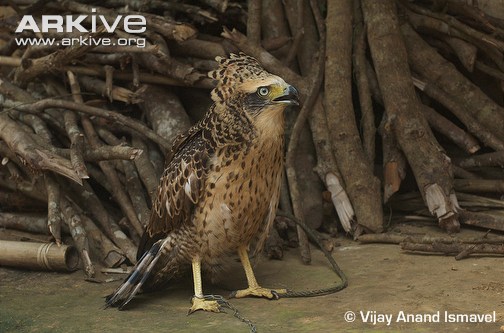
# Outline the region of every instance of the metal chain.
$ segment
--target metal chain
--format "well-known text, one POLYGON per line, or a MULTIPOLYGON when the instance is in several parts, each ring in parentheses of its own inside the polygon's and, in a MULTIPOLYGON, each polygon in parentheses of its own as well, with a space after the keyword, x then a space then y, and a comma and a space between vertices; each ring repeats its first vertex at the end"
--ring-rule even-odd
MULTIPOLYGON (((205 295, 202 297, 206 300, 213 300, 217 301, 217 302, 221 308, 226 308, 232 311, 232 315, 249 326, 250 333, 257 333, 257 328, 255 324, 251 321, 242 316, 236 307, 235 307, 224 298, 223 296, 219 295, 205 295)), ((226 313, 228 312, 222 311, 226 313)))
MULTIPOLYGON (((313 230, 301 221, 291 215, 277 212, 278 215, 286 216, 294 221, 301 226, 308 235, 320 248, 330 263, 333 270, 340 278, 342 281, 334 286, 328 288, 304 291, 288 291, 285 293, 274 293, 275 298, 310 297, 320 296, 330 294, 344 289, 348 285, 348 281, 342 270, 341 270, 332 256, 323 246, 313 230)), ((205 295, 202 297, 206 300, 213 300, 217 302, 221 308, 226 308, 232 311, 233 316, 249 326, 250 333, 257 333, 257 328, 255 324, 241 315, 237 308, 235 307, 220 295, 205 295)))
POLYGON ((293 216, 289 214, 283 212, 277 211, 277 215, 284 216, 292 220, 297 224, 301 226, 306 233, 318 246, 324 254, 331 266, 333 270, 338 276, 341 280, 341 282, 331 287, 320 289, 304 291, 291 291, 289 290, 285 293, 278 294, 278 298, 310 297, 326 295, 342 290, 348 286, 348 281, 346 276, 334 259, 329 251, 326 250, 315 233, 314 230, 300 220, 293 216))

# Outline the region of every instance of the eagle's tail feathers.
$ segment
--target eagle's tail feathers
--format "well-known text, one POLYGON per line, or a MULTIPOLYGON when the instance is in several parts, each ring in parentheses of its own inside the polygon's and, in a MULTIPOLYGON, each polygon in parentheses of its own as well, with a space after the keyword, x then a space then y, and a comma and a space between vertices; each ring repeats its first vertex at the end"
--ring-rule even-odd
POLYGON ((146 272, 142 277, 140 281, 136 285, 133 290, 125 301, 119 306, 119 310, 122 310, 123 307, 130 302, 133 297, 137 294, 141 287, 147 279, 154 266, 158 260, 160 256, 158 255, 154 257, 154 259, 149 264, 146 270, 146 272))
POLYGON ((140 289, 149 276, 155 264, 161 255, 160 249, 164 246, 165 238, 156 242, 149 251, 144 254, 135 266, 133 271, 126 279, 123 284, 118 287, 114 293, 106 297, 106 301, 105 308, 111 307, 117 307, 121 311, 128 302, 140 291, 140 289))

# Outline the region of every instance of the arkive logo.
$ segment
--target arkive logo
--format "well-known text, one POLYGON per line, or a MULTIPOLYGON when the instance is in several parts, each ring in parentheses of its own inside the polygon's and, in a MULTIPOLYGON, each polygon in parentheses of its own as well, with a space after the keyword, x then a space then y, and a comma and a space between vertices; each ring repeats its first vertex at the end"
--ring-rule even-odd
POLYGON ((141 34, 146 31, 147 21, 143 15, 123 15, 97 14, 97 9, 92 7, 90 15, 43 15, 39 18, 31 15, 24 15, 20 21, 15 31, 17 33, 25 32, 40 33, 61 33, 61 37, 52 36, 39 38, 41 36, 33 37, 16 37, 15 40, 18 46, 71 46, 75 45, 86 46, 101 46, 105 47, 128 46, 133 46, 141 48, 145 47, 147 42, 145 37, 137 37, 133 34, 141 34), (128 36, 95 36, 91 34, 103 29, 107 33, 113 33, 118 29, 130 35, 128 36))
MULTIPOLYGON (((113 33, 118 27, 125 32, 132 34, 142 33, 146 31, 146 20, 144 16, 140 15, 117 15, 114 19, 108 18, 104 15, 99 15, 94 14, 90 15, 81 15, 77 16, 71 15, 42 15, 39 24, 32 15, 24 15, 21 20, 15 32, 18 33, 26 31, 39 32, 66 32, 70 33, 75 31, 84 32, 97 32, 97 26, 101 23, 104 27, 106 32, 113 33), (91 24, 91 29, 88 29, 80 24, 89 17, 91 24)), ((92 8, 91 12, 96 13, 96 8, 92 8)))

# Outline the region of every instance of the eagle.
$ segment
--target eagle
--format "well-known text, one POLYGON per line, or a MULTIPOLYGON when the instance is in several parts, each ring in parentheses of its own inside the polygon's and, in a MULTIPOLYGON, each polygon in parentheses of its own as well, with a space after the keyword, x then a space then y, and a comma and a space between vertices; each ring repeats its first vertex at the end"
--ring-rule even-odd
POLYGON ((284 133, 284 110, 291 105, 299 105, 298 91, 281 78, 266 71, 255 58, 239 52, 226 58, 217 56, 218 68, 208 73, 209 77, 217 81, 216 87, 211 91, 212 105, 202 119, 174 142, 171 157, 166 163, 152 206, 151 215, 138 249, 138 261, 133 271, 115 291, 106 298, 106 306, 115 306, 121 309, 139 292, 157 290, 192 269, 194 288, 194 295, 189 313, 199 310, 219 312, 219 305, 216 300, 206 299, 203 293, 201 271, 213 274, 221 268, 223 259, 237 252, 246 274, 248 288, 233 292, 232 296, 239 298, 249 296, 276 298, 283 291, 264 288, 257 283, 249 258, 249 250, 260 251, 275 218, 279 197, 283 169, 284 133))

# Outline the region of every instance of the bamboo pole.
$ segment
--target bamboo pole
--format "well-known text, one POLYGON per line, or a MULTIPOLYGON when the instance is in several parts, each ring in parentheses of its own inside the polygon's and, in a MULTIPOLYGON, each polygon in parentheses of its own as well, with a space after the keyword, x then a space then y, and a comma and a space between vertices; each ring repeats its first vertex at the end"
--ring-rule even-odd
POLYGON ((36 270, 63 271, 73 271, 77 270, 79 263, 79 256, 77 250, 72 246, 63 245, 58 247, 55 243, 45 243, 25 242, 0 240, 0 266, 21 267, 36 270))

